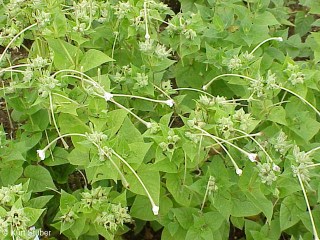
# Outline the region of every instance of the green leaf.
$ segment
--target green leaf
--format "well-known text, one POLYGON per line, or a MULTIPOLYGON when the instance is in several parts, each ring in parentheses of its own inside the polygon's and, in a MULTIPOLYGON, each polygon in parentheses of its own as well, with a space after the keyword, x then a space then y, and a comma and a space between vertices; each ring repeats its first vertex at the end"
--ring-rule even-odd
POLYGON ((61 190, 60 205, 60 209, 63 211, 67 211, 74 206, 74 204, 78 202, 77 198, 74 196, 68 193, 63 190, 61 190))
POLYGON ((85 228, 86 224, 86 217, 84 215, 80 215, 78 219, 76 219, 74 223, 70 229, 74 235, 77 240, 82 233, 85 228))
POLYGON ((81 70, 81 67, 82 67, 82 71, 85 72, 94 68, 100 66, 104 63, 112 61, 115 61, 107 55, 101 51, 95 49, 91 49, 86 52, 85 53, 82 58, 79 65, 80 67, 78 70, 81 70))
POLYGON ((53 195, 44 195, 46 196, 42 196, 30 199, 27 204, 30 208, 44 208, 48 202, 52 199, 53 195))
POLYGON ((242 194, 240 192, 236 194, 235 193, 232 200, 232 204, 231 215, 237 217, 243 217, 254 216, 260 213, 262 211, 256 206, 242 194))
POLYGON ((303 197, 298 195, 290 195, 283 200, 280 207, 280 225, 281 231, 282 231, 291 227, 300 221, 300 215, 304 213, 306 208, 306 206, 303 197))
POLYGON ((53 157, 51 157, 47 158, 43 161, 46 166, 53 166, 62 165, 68 163, 69 152, 63 148, 59 147, 55 147, 53 151, 52 150, 53 157))
POLYGON ((177 174, 168 174, 170 173, 166 174, 166 185, 168 190, 172 195, 175 201, 182 205, 187 207, 191 205, 190 204, 192 199, 192 194, 190 190, 183 185, 182 186, 182 181, 177 174))
POLYGON ((129 118, 125 118, 119 131, 117 135, 120 141, 124 141, 128 143, 141 142, 143 142, 143 138, 141 133, 140 132, 134 125, 130 120, 129 118))
POLYGON ((273 122, 278 123, 283 125, 287 125, 286 117, 286 113, 285 109, 281 106, 273 106, 271 110, 267 116, 267 119, 273 122))
POLYGON ((262 190, 256 189, 255 190, 248 192, 250 191, 245 192, 245 194, 250 201, 251 201, 253 205, 260 209, 264 214, 266 216, 269 223, 271 222, 271 219, 273 215, 273 205, 271 201, 267 199, 261 191, 262 190))
MULTIPOLYGON (((150 171, 149 172, 147 168, 139 171, 138 169, 137 173, 141 179, 155 203, 155 204, 159 204, 160 192, 160 176, 159 172, 155 171, 155 172, 150 171)), ((130 185, 129 190, 137 194, 147 196, 147 195, 141 184, 134 175, 130 172, 126 175, 126 178, 129 184, 130 185)))
POLYGON ((37 165, 30 165, 25 168, 24 175, 26 178, 30 178, 29 189, 33 191, 34 192, 42 192, 48 190, 49 188, 56 189, 56 187, 53 182, 52 178, 48 170, 45 168, 41 166, 37 165))
POLYGON ((24 211, 26 215, 29 219, 28 225, 29 227, 34 225, 37 221, 45 209, 39 209, 26 207, 25 206, 24 211))
POLYGON ((114 168, 113 164, 108 160, 106 160, 103 164, 99 166, 89 167, 86 168, 86 174, 89 182, 92 183, 102 180, 108 179, 112 179, 115 183, 119 179, 119 175, 118 171, 114 168))
POLYGON ((54 66, 55 66, 57 70, 68 69, 75 69, 75 68, 77 64, 77 58, 79 58, 83 55, 80 49, 73 45, 60 39, 47 38, 47 42, 48 42, 50 48, 53 50, 54 54, 54 66))
POLYGON ((67 158, 70 163, 71 164, 77 166, 87 166, 89 163, 89 151, 81 151, 80 149, 76 148, 71 151, 71 152, 68 156, 68 158, 67 158))
POLYGON ((181 226, 182 227, 187 230, 194 224, 193 217, 193 215, 198 213, 197 209, 188 207, 184 207, 182 208, 176 208, 172 209, 172 213, 173 212, 175 217, 181 226))
POLYGON ((91 129, 85 124, 87 121, 87 116, 86 116, 82 114, 78 116, 62 113, 61 113, 58 118, 59 128, 60 126, 60 131, 62 134, 65 133, 71 133, 69 132, 76 133, 80 133, 91 132, 91 129))
POLYGON ((264 11, 263 13, 257 14, 255 19, 254 22, 255 25, 266 25, 270 26, 272 25, 276 25, 280 24, 273 14, 272 13, 268 11, 264 11))
POLYGON ((108 128, 107 133, 107 134, 109 137, 113 137, 123 124, 124 121, 128 113, 128 112, 122 109, 118 109, 110 112, 108 112, 106 122, 108 128))
POLYGON ((12 185, 17 181, 22 174, 23 172, 22 162, 19 163, 18 161, 11 161, 1 167, 0 173, 0 177, 2 184, 3 185, 5 186, 12 185))
POLYGON ((153 143, 136 142, 128 144, 130 151, 128 158, 127 156, 127 162, 130 163, 134 163, 137 167, 140 166, 144 159, 146 155, 153 143))

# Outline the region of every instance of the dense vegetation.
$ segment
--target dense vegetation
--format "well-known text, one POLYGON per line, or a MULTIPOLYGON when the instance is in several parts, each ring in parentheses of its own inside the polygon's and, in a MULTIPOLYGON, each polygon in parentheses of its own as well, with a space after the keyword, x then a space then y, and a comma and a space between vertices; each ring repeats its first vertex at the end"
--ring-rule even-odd
POLYGON ((160 238, 166 240, 225 239, 272 240, 285 239, 300 240, 319 239, 320 213, 320 134, 319 90, 320 86, 320 2, 313 0, 182 0, 178 1, 136 0, 121 1, 113 0, 2 0, 0 7, 0 75, 1 79, 0 140, 0 239, 36 239, 41 236, 45 239, 80 239, 87 240, 110 239, 151 239, 160 238))

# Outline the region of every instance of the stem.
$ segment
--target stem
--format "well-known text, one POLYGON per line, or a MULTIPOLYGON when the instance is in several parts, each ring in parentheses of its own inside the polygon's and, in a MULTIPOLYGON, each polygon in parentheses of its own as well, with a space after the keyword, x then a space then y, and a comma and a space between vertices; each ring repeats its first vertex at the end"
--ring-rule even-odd
POLYGON ((8 72, 6 71, 10 72, 8 71, 13 72, 10 70, 16 69, 14 68, 25 67, 32 66, 29 64, 18 64, 20 65, 16 65, 5 68, 1 70, 0 69, 0 74, 4 72, 8 72))
POLYGON ((85 183, 85 188, 87 188, 87 184, 88 186, 87 181, 85 175, 83 174, 81 170, 77 169, 76 169, 80 174, 83 178, 85 183))
POLYGON ((307 152, 306 151, 306 155, 309 155, 316 151, 320 149, 320 146, 317 147, 312 149, 307 152))
POLYGON ((69 72, 76 73, 82 76, 82 77, 86 77, 88 79, 79 78, 81 77, 70 75, 66 75, 69 76, 74 77, 81 80, 85 81, 91 84, 95 87, 99 88, 104 91, 104 89, 95 81, 89 76, 84 73, 81 72, 76 70, 68 69, 63 69, 65 70, 60 70, 54 73, 51 77, 53 77, 53 78, 58 74, 64 72, 69 72))
POLYGON ((212 83, 214 81, 222 77, 228 77, 230 76, 243 78, 247 79, 251 81, 254 81, 255 82, 259 80, 243 75, 237 74, 228 73, 230 74, 222 74, 215 77, 211 80, 205 85, 202 88, 204 91, 208 89, 208 88, 212 83))
POLYGON ((202 90, 191 88, 176 88, 171 90, 181 91, 186 90, 199 92, 209 96, 213 98, 214 96, 209 93, 206 92, 202 90))
POLYGON ((315 240, 319 240, 318 234, 316 229, 313 217, 310 206, 306 192, 302 181, 299 172, 297 175, 300 185, 302 189, 305 200, 307 206, 310 219, 312 226, 314 238, 315 240))
MULTIPOLYGON (((133 168, 118 154, 113 150, 112 149, 113 154, 114 154, 127 166, 137 179, 143 188, 147 195, 151 204, 153 209, 156 207, 158 207, 155 203, 153 199, 150 194, 145 185, 139 176, 133 168)), ((154 215, 158 215, 156 214, 154 213, 154 215)))
POLYGON ((209 178, 207 185, 204 197, 203 202, 202 202, 200 211, 202 212, 204 207, 205 203, 209 190, 209 184, 210 180, 209 178))
MULTIPOLYGON (((236 170, 236 173, 239 175, 241 175, 242 170, 240 169, 232 156, 226 148, 220 141, 221 140, 225 141, 225 140, 222 139, 212 135, 200 128, 196 126, 193 126, 197 129, 203 132, 205 136, 207 136, 213 139, 226 153, 229 157, 236 170)), ((240 149, 243 151, 245 150, 240 149)), ((230 144, 230 143, 226 141, 228 143, 230 144)))
POLYGON ((284 87, 278 85, 279 88, 292 94, 299 98, 299 99, 310 107, 316 112, 318 116, 320 116, 320 112, 309 102, 301 96, 298 94, 284 87))
MULTIPOLYGON (((55 161, 52 150, 50 149, 52 148, 49 148, 50 154, 52 158, 53 161, 55 161)), ((49 144, 49 138, 47 132, 47 130, 45 130, 46 139, 48 144, 49 144)))
POLYGON ((233 129, 243 134, 247 137, 253 140, 259 147, 264 153, 272 163, 274 162, 270 155, 267 152, 263 146, 254 138, 247 133, 243 131, 238 129, 233 129))
POLYGON ((1 63, 6 52, 9 48, 12 43, 23 33, 28 30, 37 25, 37 23, 35 23, 27 27, 21 31, 14 37, 13 38, 6 47, 0 56, 0 61, 1 63))
POLYGON ((133 95, 119 94, 111 94, 115 97, 126 97, 140 99, 152 102, 161 103, 165 103, 166 105, 166 100, 160 100, 148 98, 140 96, 133 95))
POLYGON ((219 137, 215 136, 200 128, 201 127, 194 126, 194 128, 199 130, 204 133, 204 134, 208 136, 216 141, 217 138, 218 140, 223 142, 235 148, 241 152, 248 156, 251 154, 241 148, 232 143, 231 142, 219 137))
POLYGON ((144 1, 144 12, 145 28, 145 33, 146 31, 145 35, 145 39, 148 40, 150 39, 150 37, 148 29, 148 21, 147 6, 147 1, 144 1))
POLYGON ((305 168, 310 168, 320 166, 320 163, 315 163, 317 164, 306 165, 305 168))
POLYGON ((156 18, 152 16, 150 16, 150 18, 161 22, 171 26, 173 27, 177 27, 175 25, 169 22, 156 18))
MULTIPOLYGON (((90 142, 93 144, 108 158, 119 174, 123 183, 123 184, 125 188, 129 188, 129 184, 125 177, 122 173, 118 166, 116 164, 112 159, 98 144, 94 142, 90 142)), ((112 152, 114 152, 113 149, 112 152)))
MULTIPOLYGON (((58 128, 55 118, 53 109, 52 96, 50 91, 49 93, 50 109, 51 111, 52 119, 57 132, 60 137, 61 135, 61 134, 58 128)), ((62 137, 61 140, 63 144, 65 149, 68 149, 69 147, 68 145, 62 137)))
MULTIPOLYGON (((124 183, 125 188, 126 187, 130 186, 129 185, 123 174, 121 172, 117 165, 115 163, 108 155, 97 143, 90 141, 93 145, 94 145, 109 159, 112 164, 116 169, 120 175, 121 178, 124 183)), ((74 136, 78 136, 83 137, 87 139, 87 135, 78 133, 72 133, 70 134, 65 134, 58 137, 52 141, 43 149, 41 151, 45 152, 47 150, 53 145, 56 141, 65 137, 74 136)))
POLYGON ((164 91, 159 87, 156 85, 152 83, 153 86, 159 91, 163 94, 170 99, 172 98, 164 91))
POLYGON ((254 48, 250 53, 250 55, 254 53, 260 46, 269 41, 273 40, 282 42, 283 41, 282 37, 271 37, 273 38, 269 38, 263 41, 254 48))
MULTIPOLYGON (((236 172, 240 177, 241 173, 239 175, 239 171, 242 172, 242 170, 240 169, 232 156, 226 148, 221 142, 216 139, 213 138, 220 146, 226 153, 229 157, 236 170, 236 172)), ((211 137, 210 133, 209 135, 206 135, 210 137, 211 137)))
POLYGON ((69 101, 78 105, 79 105, 79 103, 71 99, 70 98, 58 93, 52 93, 52 95, 55 95, 63 98, 69 100, 69 101))
POLYGON ((183 180, 183 184, 182 185, 184 186, 186 181, 187 167, 187 156, 185 151, 184 156, 184 171, 183 180))
POLYGON ((87 137, 85 134, 76 133, 72 133, 70 134, 65 134, 58 137, 51 141, 43 150, 44 151, 48 150, 54 143, 60 139, 65 138, 63 137, 76 136, 87 137))
POLYGON ((130 110, 114 100, 115 99, 110 99, 110 101, 120 108, 125 110, 132 115, 143 124, 148 128, 150 128, 150 123, 145 121, 130 110))

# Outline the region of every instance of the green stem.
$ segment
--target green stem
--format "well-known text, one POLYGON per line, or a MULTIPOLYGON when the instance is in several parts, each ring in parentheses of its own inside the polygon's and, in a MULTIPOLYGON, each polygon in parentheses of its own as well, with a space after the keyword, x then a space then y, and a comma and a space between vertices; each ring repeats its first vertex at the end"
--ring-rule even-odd
POLYGON ((21 31, 14 37, 13 38, 6 47, 0 56, 0 63, 1 63, 6 52, 14 41, 23 33, 28 30, 37 25, 37 23, 33 24, 27 27, 21 31))
MULTIPOLYGON (((55 118, 53 108, 52 95, 50 91, 49 93, 50 109, 51 111, 52 119, 57 132, 60 137, 61 135, 61 134, 58 128, 55 118)), ((62 137, 61 140, 63 144, 65 149, 68 149, 69 147, 68 145, 62 137)))
POLYGON ((302 190, 305 200, 307 206, 310 219, 312 226, 314 238, 315 240, 319 240, 318 234, 316 229, 314 220, 311 209, 306 192, 300 175, 299 172, 297 175, 300 185, 302 189, 302 190))

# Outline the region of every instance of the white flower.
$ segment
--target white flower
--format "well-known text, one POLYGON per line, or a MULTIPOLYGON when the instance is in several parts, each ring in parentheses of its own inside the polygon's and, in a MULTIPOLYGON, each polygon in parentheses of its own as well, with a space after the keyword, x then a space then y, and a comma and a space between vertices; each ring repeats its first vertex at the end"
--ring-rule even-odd
POLYGON ((256 161, 257 157, 257 154, 251 153, 250 154, 249 152, 248 157, 251 162, 256 162, 257 160, 256 161))
POLYGON ((152 128, 153 124, 150 122, 146 122, 146 124, 145 124, 148 129, 152 128))
POLYGON ((159 211, 159 206, 155 205, 152 207, 152 211, 154 215, 158 215, 159 211))
POLYGON ((282 37, 278 37, 276 40, 280 42, 284 41, 283 40, 283 38, 282 37))
POLYGON ((37 153, 40 159, 43 160, 45 159, 45 150, 37 150, 37 153))
POLYGON ((236 170, 236 174, 239 176, 241 176, 243 171, 241 169, 237 168, 236 170))
POLYGON ((110 101, 113 96, 114 95, 108 92, 105 92, 104 94, 104 98, 107 102, 110 101))
POLYGON ((174 100, 170 99, 168 100, 166 100, 165 103, 167 105, 170 107, 173 107, 174 103, 175 104, 174 100))
POLYGON ((273 164, 273 168, 272 166, 273 171, 280 172, 280 170, 281 170, 279 166, 275 164, 273 164))

